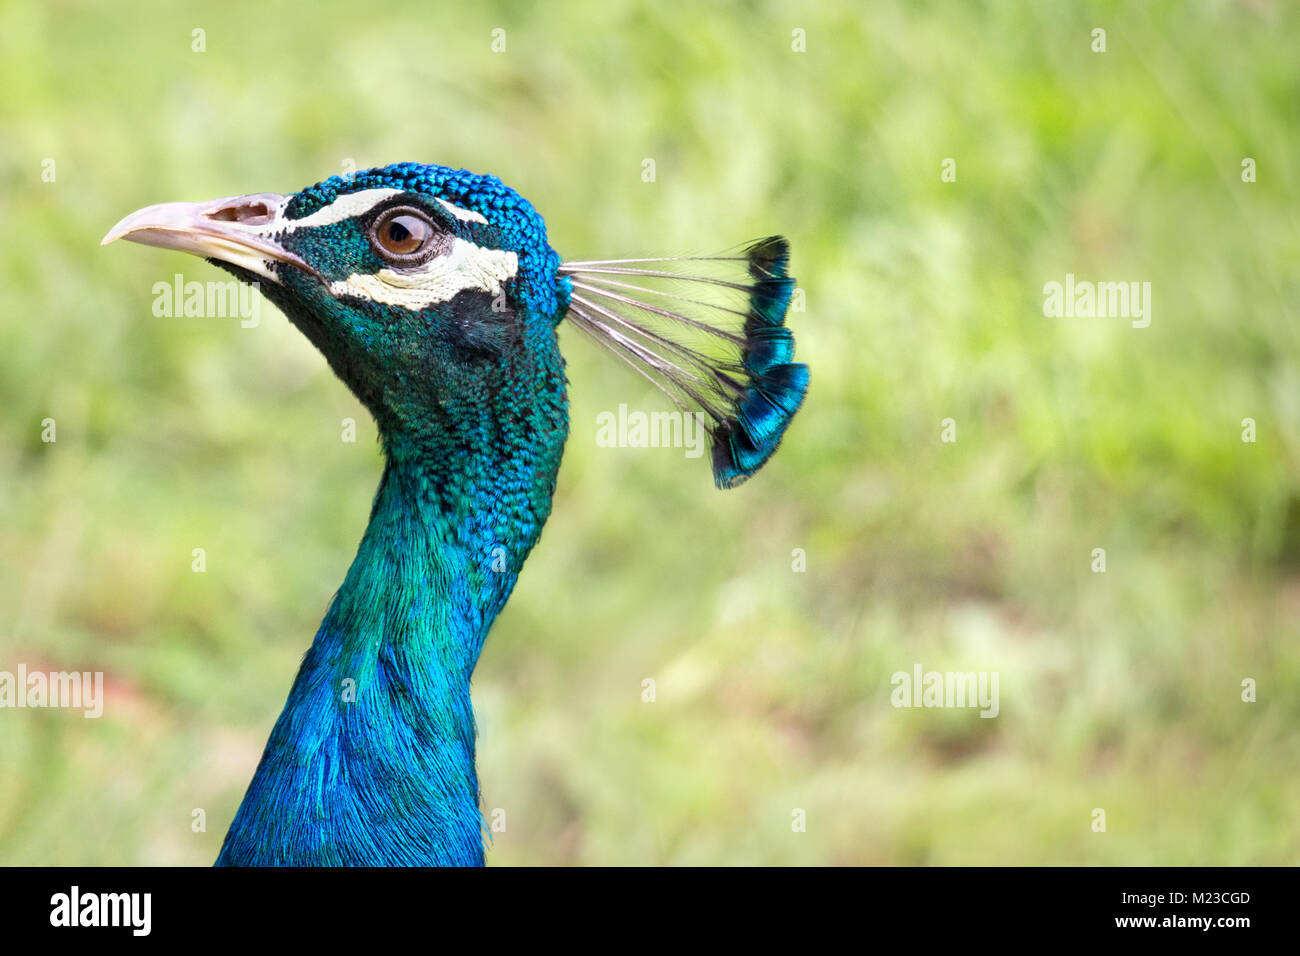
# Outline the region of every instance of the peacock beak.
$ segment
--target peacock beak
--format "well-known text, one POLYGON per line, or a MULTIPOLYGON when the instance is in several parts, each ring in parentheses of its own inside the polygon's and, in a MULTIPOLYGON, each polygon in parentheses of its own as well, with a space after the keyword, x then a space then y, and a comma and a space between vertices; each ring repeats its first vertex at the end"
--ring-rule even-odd
POLYGON ((283 212, 288 198, 278 194, 264 193, 191 203, 179 202, 163 203, 142 208, 119 221, 102 240, 101 246, 122 239, 161 248, 181 251, 235 265, 276 282, 280 281, 273 268, 275 262, 289 264, 323 280, 319 272, 275 240, 284 231, 283 212))

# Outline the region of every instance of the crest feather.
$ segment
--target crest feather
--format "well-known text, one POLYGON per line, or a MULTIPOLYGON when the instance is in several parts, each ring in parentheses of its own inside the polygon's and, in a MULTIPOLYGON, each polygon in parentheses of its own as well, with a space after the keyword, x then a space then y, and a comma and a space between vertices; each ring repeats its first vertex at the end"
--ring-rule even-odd
POLYGON ((777 235, 754 242, 733 254, 705 257, 573 261, 561 264, 560 275, 568 279, 572 290, 567 317, 583 331, 646 377, 686 412, 703 411, 712 446, 715 483, 722 488, 732 488, 748 479, 771 457, 804 398, 809 384, 808 366, 793 362, 794 338, 784 324, 796 282, 788 273, 789 243, 777 235))

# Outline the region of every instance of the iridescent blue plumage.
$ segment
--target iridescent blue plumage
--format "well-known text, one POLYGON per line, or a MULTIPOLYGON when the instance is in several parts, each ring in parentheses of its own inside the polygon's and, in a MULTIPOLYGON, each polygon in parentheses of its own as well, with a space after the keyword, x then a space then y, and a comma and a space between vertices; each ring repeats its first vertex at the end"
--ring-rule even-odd
POLYGON ((754 282, 750 296, 750 310, 744 326, 745 344, 742 363, 750 376, 748 386, 737 400, 735 423, 726 425, 715 438, 713 463, 716 483, 724 489, 736 486, 754 474, 776 450, 785 431, 803 401, 809 382, 808 366, 791 362, 794 352, 793 334, 783 326, 796 283, 788 274, 789 244, 783 239, 775 237, 756 244, 748 249, 748 268, 754 282))
POLYGON ((261 289, 307 337, 375 417, 387 461, 362 544, 305 657, 217 861, 221 865, 473 865, 484 860, 469 682, 484 642, 547 518, 569 425, 565 375, 555 329, 564 316, 709 418, 716 483, 729 488, 749 478, 773 454, 808 388, 808 368, 793 362, 793 337, 783 325, 793 290, 785 239, 763 239, 738 256, 683 262, 745 263, 741 282, 598 263, 563 264, 548 243, 544 222, 529 203, 494 177, 409 162, 329 179, 289 197, 269 194, 151 207, 124 219, 104 241, 120 237, 203 255, 261 289), (740 309, 628 284, 627 276, 704 281, 743 299, 740 309), (678 302, 743 318, 743 328, 727 332, 679 311, 678 302), (683 342, 690 333, 732 353, 721 357, 683 342), (670 308, 642 301, 651 293, 668 297, 670 308), (668 323, 662 330, 644 323, 646 315, 668 323))

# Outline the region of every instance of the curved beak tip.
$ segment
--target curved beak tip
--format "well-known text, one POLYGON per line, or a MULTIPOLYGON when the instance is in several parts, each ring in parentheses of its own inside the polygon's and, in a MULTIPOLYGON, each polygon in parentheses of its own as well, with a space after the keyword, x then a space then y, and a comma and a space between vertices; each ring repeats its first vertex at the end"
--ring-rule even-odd
POLYGON ((109 231, 101 240, 100 245, 105 246, 115 241, 124 235, 124 231, 120 229, 120 223, 109 230, 109 231))

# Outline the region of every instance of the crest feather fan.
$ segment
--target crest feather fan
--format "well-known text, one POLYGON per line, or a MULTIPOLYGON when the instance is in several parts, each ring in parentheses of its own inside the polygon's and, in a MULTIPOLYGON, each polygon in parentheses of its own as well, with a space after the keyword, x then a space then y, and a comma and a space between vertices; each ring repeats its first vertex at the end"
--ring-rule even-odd
POLYGON ((796 282, 788 273, 789 243, 776 235, 752 243, 735 253, 709 257, 570 261, 561 264, 559 272, 571 285, 567 319, 651 381, 684 411, 702 411, 712 441, 714 478, 719 487, 730 488, 745 482, 775 452, 786 429, 803 400, 809 384, 808 366, 793 362, 794 338, 784 323, 796 282))

